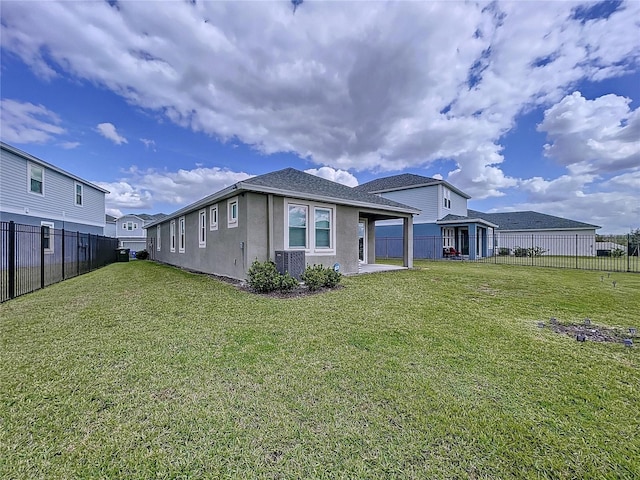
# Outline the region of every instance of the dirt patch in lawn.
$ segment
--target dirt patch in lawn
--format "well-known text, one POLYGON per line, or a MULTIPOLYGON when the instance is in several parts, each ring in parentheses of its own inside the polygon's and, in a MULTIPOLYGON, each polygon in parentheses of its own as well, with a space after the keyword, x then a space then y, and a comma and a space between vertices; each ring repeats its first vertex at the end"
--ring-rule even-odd
POLYGON ((627 329, 597 325, 590 322, 586 322, 581 324, 571 323, 562 323, 552 320, 548 323, 540 322, 537 325, 541 328, 549 328, 556 333, 568 335, 581 341, 607 342, 616 343, 624 343, 625 339, 630 339, 636 344, 638 336, 635 329, 627 328, 627 329))

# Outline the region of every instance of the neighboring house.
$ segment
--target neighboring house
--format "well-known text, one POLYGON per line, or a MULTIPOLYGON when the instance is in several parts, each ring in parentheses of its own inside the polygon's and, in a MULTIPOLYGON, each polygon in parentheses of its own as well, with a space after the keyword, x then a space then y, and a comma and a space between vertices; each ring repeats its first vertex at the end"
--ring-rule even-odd
POLYGON ((113 216, 107 214, 106 216, 105 214, 105 221, 104 236, 116 238, 116 222, 117 218, 113 216))
MULTIPOLYGON (((414 217, 414 251, 416 258, 441 258, 445 249, 454 248, 470 258, 484 257, 493 254, 489 237, 495 224, 482 218, 467 216, 467 201, 470 196, 443 180, 412 174, 402 174, 382 178, 357 186, 356 190, 378 195, 420 209, 421 213, 414 217)), ((379 239, 388 239, 378 243, 392 249, 391 255, 387 250, 385 256, 397 256, 397 238, 401 232, 401 226, 394 221, 377 223, 376 234, 379 239)))
POLYGON ((105 197, 107 191, 87 181, 7 144, 0 142, 0 220, 4 222, 13 221, 20 224, 40 226, 77 232, 103 235, 105 224, 105 197))
MULTIPOLYGON (((535 212, 514 212, 489 214, 467 209, 467 202, 471 197, 443 180, 411 174, 403 174, 374 180, 356 187, 357 190, 368 192, 418 208, 422 212, 414 218, 414 252, 416 258, 440 258, 452 248, 470 260, 502 253, 514 254, 519 249, 531 249, 550 255, 596 255, 595 232, 598 226, 535 212)), ((400 227, 392 222, 378 222, 376 228, 379 256, 398 257, 398 238, 400 227)))
POLYGON ((614 252, 618 251, 618 253, 622 255, 627 253, 627 246, 610 241, 595 241, 596 256, 610 256, 614 252))
POLYGON ((127 214, 120 217, 115 220, 116 231, 115 232, 119 242, 119 248, 123 248, 130 249, 132 256, 136 252, 145 249, 147 244, 147 232, 144 228, 147 224, 165 217, 165 214, 148 215, 150 214, 127 214))
POLYGON ((573 220, 532 211, 527 211, 496 213, 485 213, 473 210, 469 210, 468 216, 482 218, 498 225, 492 240, 498 252, 507 253, 505 249, 509 249, 512 255, 516 248, 537 249, 544 255, 564 255, 593 256, 597 255, 596 236, 596 230, 599 226, 573 220))
POLYGON ((391 219, 401 220, 404 226, 402 255, 404 265, 411 268, 413 259, 413 215, 419 213, 418 209, 290 168, 288 168, 239 182, 147 225, 147 247, 153 259, 188 269, 245 280, 251 263, 286 256, 304 257, 304 264, 332 266, 338 263, 341 273, 358 273, 360 263, 375 263, 375 221, 391 219))

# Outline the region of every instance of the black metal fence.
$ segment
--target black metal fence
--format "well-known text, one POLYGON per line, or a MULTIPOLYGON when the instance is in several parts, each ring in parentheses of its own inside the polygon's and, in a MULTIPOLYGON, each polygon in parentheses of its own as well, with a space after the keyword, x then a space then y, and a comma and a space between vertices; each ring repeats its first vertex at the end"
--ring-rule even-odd
POLYGON ((88 272, 117 261, 118 240, 114 238, 53 228, 18 224, 11 222, 0 222, 0 303, 44 287, 88 272))
MULTIPOLYGON (((592 270, 633 272, 640 273, 640 239, 637 234, 629 234, 605 236, 583 235, 550 235, 538 234, 516 235, 505 233, 477 237, 461 235, 455 238, 444 238, 440 236, 414 236, 414 259, 449 260, 460 260, 477 262, 592 270)), ((376 237, 376 259, 402 258, 403 246, 403 239, 398 237, 376 237)))

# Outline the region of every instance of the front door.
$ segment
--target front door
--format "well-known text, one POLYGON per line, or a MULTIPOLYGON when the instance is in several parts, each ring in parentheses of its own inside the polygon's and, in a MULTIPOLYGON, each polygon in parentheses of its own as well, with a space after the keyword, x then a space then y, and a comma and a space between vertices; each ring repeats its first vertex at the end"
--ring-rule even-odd
POLYGON ((460 230, 460 238, 461 244, 459 250, 461 251, 462 255, 469 255, 469 234, 468 229, 465 228, 460 230))
POLYGON ((358 226, 358 249, 359 261, 362 263, 366 263, 367 255, 367 219, 360 219, 358 226))

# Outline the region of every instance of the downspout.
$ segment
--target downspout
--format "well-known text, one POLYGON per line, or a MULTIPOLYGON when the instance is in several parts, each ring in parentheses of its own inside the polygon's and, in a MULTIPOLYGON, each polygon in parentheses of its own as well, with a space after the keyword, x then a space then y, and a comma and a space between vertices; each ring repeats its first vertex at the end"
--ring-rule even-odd
POLYGON ((275 260, 274 241, 274 237, 273 202, 273 194, 268 194, 267 203, 267 224, 268 236, 267 240, 268 258, 270 260, 275 260))

